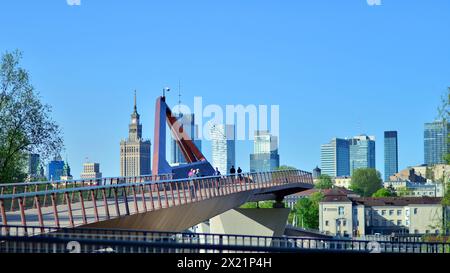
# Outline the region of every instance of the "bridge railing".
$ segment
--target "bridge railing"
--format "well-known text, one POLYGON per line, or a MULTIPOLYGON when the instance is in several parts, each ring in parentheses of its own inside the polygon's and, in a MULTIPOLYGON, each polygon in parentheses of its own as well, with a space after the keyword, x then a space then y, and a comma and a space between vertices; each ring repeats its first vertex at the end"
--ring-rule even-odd
MULTIPOLYGON (((10 252, 45 253, 73 252, 70 244, 76 242, 80 248, 76 251, 83 253, 116 252, 121 253, 176 252, 240 252, 244 251, 255 252, 358 252, 367 253, 371 252, 380 253, 450 253, 450 243, 396 242, 379 242, 373 241, 328 239, 293 237, 268 237, 262 236, 189 233, 159 232, 136 230, 127 230, 84 228, 65 228, 59 229, 52 227, 44 227, 47 233, 41 233, 41 227, 29 227, 29 236, 21 235, 13 236, 0 232, 0 253, 10 252)), ((20 230, 22 226, 10 226, 7 228, 20 230)), ((0 231, 5 230, 0 225, 0 231)))
POLYGON ((43 191, 47 191, 55 189, 73 188, 93 186, 108 185, 126 183, 138 183, 152 181, 169 180, 173 178, 172 174, 163 174, 159 175, 151 175, 128 177, 110 177, 91 179, 62 180, 54 181, 20 182, 22 183, 0 183, 0 195, 25 193, 43 191))
POLYGON ((23 233, 27 233, 27 226, 34 224, 43 227, 50 224, 58 228, 62 226, 74 227, 135 214, 197 202, 244 191, 262 189, 296 183, 313 184, 311 173, 298 170, 253 173, 248 173, 237 175, 202 177, 188 179, 148 181, 81 187, 72 187, 42 191, 2 195, 0 197, 0 214, 2 226, 7 227, 9 223, 22 225, 23 233))

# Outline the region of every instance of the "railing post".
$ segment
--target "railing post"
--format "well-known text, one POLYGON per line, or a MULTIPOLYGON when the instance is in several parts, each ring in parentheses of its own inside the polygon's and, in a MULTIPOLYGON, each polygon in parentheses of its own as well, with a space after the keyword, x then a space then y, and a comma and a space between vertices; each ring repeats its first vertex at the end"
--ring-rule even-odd
MULTIPOLYGON (((13 212, 14 210, 14 199, 12 199, 11 202, 11 206, 10 211, 13 212)), ((13 186, 13 189, 12 194, 14 195, 16 192, 16 186, 13 186)))
POLYGON ((51 198, 53 210, 55 224, 57 228, 60 228, 59 216, 58 215, 57 204, 56 195, 57 194, 53 193, 51 194, 51 198))
POLYGON ((110 218, 109 208, 106 195, 106 191, 104 187, 102 190, 103 200, 105 208, 105 212, 107 220, 111 219, 110 218))
MULTIPOLYGON (((132 191, 134 200, 132 201, 134 201, 135 213, 139 213, 139 210, 137 201, 137 197, 136 192, 135 185, 134 185, 130 186, 132 187, 132 191)), ((137 183, 136 177, 135 179, 135 184, 137 183)))
POLYGON ((143 184, 142 186, 142 182, 141 180, 140 185, 139 187, 141 191, 141 195, 143 206, 144 211, 146 212, 148 211, 147 208, 145 194, 145 188, 143 184))
POLYGON ((92 188, 91 193, 92 200, 94 207, 95 221, 98 222, 99 220, 99 216, 97 204, 96 195, 94 188, 93 190, 92 188))
POLYGON ((85 225, 87 224, 87 220, 85 208, 84 200, 83 196, 82 191, 77 192, 79 193, 79 197, 81 205, 82 216, 83 224, 85 225))
POLYGON ((21 220, 22 226, 24 227, 24 231, 26 235, 27 233, 27 226, 25 213, 24 204, 24 199, 21 197, 19 197, 19 204, 21 220))
POLYGON ((161 195, 160 191, 159 184, 155 184, 157 189, 157 195, 158 199, 159 209, 162 209, 162 207, 161 195))
POLYGON ((166 182, 162 182, 164 183, 162 184, 164 189, 164 198, 166 201, 166 208, 170 207, 169 206, 169 198, 167 194, 167 186, 166 182))
POLYGON ((184 186, 184 182, 182 181, 181 181, 182 190, 184 198, 184 204, 187 204, 187 196, 186 191, 184 186))
POLYGON ((10 233, 8 231, 8 226, 7 228, 8 224, 7 221, 5 208, 4 205, 4 200, 2 199, 0 199, 0 208, 2 219, 2 224, 5 228, 6 230, 6 234, 10 233))
POLYGON ((150 198, 151 204, 151 208, 153 212, 155 209, 153 194, 152 184, 150 184, 148 185, 150 198))
MULTIPOLYGON (((36 208, 37 205, 35 201, 37 200, 35 198, 33 201, 33 208, 36 208)), ((38 186, 36 183, 34 191, 35 193, 38 192, 38 186)))
POLYGON ((175 184, 178 197, 178 204, 181 205, 181 199, 180 190, 178 184, 178 182, 175 183, 175 184))
POLYGON ((204 200, 203 196, 202 191, 201 179, 200 179, 198 180, 197 181, 198 189, 200 197, 200 200, 204 200))
POLYGON ((74 222, 72 209, 71 202, 68 192, 65 192, 64 195, 68 210, 70 226, 73 227, 74 227, 74 222))
POLYGON ((128 190, 126 186, 124 186, 123 189, 123 195, 125 207, 127 217, 129 215, 130 215, 129 205, 128 202, 128 198, 127 193, 128 195, 128 190))
POLYGON ((193 189, 191 193, 193 193, 194 197, 193 195, 193 200, 194 198, 197 203, 198 199, 198 196, 196 187, 195 183, 195 179, 192 180, 192 185, 193 189))
POLYGON ((118 188, 113 188, 113 192, 115 204, 116 212, 117 217, 121 217, 120 210, 118 199, 118 188))
POLYGON ((42 213, 40 201, 38 196, 36 195, 34 198, 34 202, 36 206, 36 208, 38 212, 38 218, 39 224, 41 228, 41 232, 44 232, 44 221, 42 213))
POLYGON ((172 182, 169 182, 170 192, 171 192, 172 204, 174 206, 176 206, 173 187, 172 184, 172 182))

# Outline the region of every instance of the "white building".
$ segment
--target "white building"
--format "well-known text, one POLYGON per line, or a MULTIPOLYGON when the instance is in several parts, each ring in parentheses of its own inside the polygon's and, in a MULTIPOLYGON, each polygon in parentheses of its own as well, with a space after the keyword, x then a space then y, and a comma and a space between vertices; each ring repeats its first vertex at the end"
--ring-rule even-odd
POLYGON ((84 179, 100 179, 102 178, 102 174, 100 171, 100 164, 98 163, 84 163, 83 167, 83 171, 81 175, 81 178, 84 179))
POLYGON ((215 169, 217 167, 222 174, 228 174, 232 166, 235 166, 235 125, 230 125, 217 124, 212 126, 211 130, 212 150, 212 165, 215 169))

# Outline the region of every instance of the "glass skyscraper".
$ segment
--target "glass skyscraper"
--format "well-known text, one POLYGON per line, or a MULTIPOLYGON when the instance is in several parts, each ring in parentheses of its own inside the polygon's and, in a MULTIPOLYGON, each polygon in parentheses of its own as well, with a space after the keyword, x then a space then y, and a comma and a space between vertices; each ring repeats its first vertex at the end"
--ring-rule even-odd
POLYGON ((321 167, 322 173, 333 177, 346 176, 350 176, 350 166, 349 164, 350 160, 349 141, 345 139, 333 138, 331 142, 327 144, 321 145, 321 167))
POLYGON ((254 144, 254 153, 250 155, 250 172, 263 172, 275 170, 279 167, 278 141, 278 137, 271 135, 269 131, 256 131, 255 135, 254 144))
POLYGON ((62 175, 63 175, 63 171, 65 163, 61 158, 62 157, 58 156, 48 164, 47 173, 47 179, 50 181, 56 181, 60 180, 62 175))
MULTIPOLYGON (((197 125, 195 125, 195 118, 194 114, 177 114, 178 121, 183 127, 183 129, 191 139, 199 150, 201 151, 201 140, 198 139, 197 125)), ((181 150, 176 141, 172 135, 171 146, 171 164, 182 164, 187 163, 181 150)))
POLYGON ((425 164, 429 165, 440 164, 444 163, 444 156, 450 151, 449 146, 448 138, 448 134, 450 131, 450 123, 442 121, 437 121, 430 123, 425 123, 424 134, 424 158, 425 164))
POLYGON ((218 168, 222 175, 228 174, 233 165, 237 169, 235 165, 235 129, 234 125, 228 125, 218 124, 212 126, 211 130, 212 150, 212 165, 214 168, 218 168))
POLYGON ((391 176, 398 172, 398 136, 397 131, 387 131, 385 132, 384 133, 384 165, 385 163, 384 171, 385 181, 389 181, 391 176))
POLYGON ((360 135, 353 138, 349 140, 350 154, 350 175, 352 175, 355 170, 361 168, 371 168, 376 169, 375 156, 375 137, 371 136, 364 135, 360 135))

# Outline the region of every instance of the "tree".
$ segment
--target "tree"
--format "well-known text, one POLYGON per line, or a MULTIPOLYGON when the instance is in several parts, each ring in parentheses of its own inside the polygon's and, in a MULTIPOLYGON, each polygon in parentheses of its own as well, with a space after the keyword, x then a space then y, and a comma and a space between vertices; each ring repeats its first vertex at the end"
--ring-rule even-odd
POLYGON ((351 189, 355 192, 359 194, 364 197, 369 197, 373 195, 377 191, 382 188, 382 183, 381 174, 377 170, 370 168, 363 168, 359 169, 356 169, 353 173, 351 181, 351 189))
POLYGON ((318 177, 318 181, 315 186, 316 189, 330 189, 333 187, 333 183, 331 177, 328 175, 327 175, 323 174, 325 175, 321 175, 318 177))
POLYGON ((319 228, 319 202, 323 199, 324 195, 320 192, 316 192, 309 197, 300 199, 296 204, 294 208, 295 214, 298 220, 298 225, 304 228, 317 229, 319 228))
POLYGON ((410 196, 412 194, 411 190, 408 190, 407 187, 401 187, 397 189, 397 195, 401 197, 406 196, 410 196))
POLYGON ((395 197, 398 195, 391 189, 387 188, 383 188, 374 193, 372 197, 395 197))
POLYGON ((58 126, 50 117, 51 110, 49 106, 40 102, 39 95, 29 81, 29 73, 18 65, 22 55, 20 51, 11 52, 7 52, 2 56, 0 66, 0 183, 7 182, 16 182, 21 181, 24 177, 23 168, 25 161, 25 155, 28 153, 35 153, 40 154, 41 158, 45 159, 60 152, 62 148, 63 144, 60 130, 58 126))
POLYGON ((295 167, 284 165, 280 166, 276 169, 280 171, 287 170, 297 170, 295 167))

